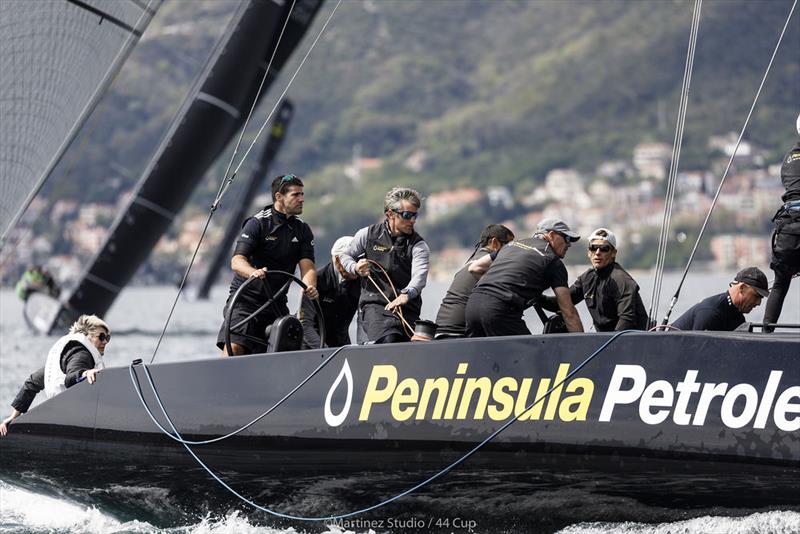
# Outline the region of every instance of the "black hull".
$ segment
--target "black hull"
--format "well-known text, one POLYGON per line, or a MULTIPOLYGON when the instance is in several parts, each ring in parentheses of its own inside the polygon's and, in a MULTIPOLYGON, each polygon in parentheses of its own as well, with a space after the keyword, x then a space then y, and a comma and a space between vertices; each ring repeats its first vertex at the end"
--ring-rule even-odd
MULTIPOLYGON (((795 336, 693 333, 635 334, 621 335, 565 383, 557 404, 547 405, 559 392, 553 392, 533 419, 515 422, 464 463, 424 488, 362 518, 444 516, 480 519, 479 525, 516 529, 522 526, 541 528, 583 520, 624 519, 672 520, 716 507, 739 510, 800 508, 800 434, 793 426, 800 401, 800 340, 795 336), (619 400, 607 421, 600 420, 612 391, 627 393, 636 388, 636 378, 614 383, 615 372, 644 369, 649 385, 661 380, 677 391, 692 388, 686 372, 696 370, 696 393, 672 399, 670 414, 659 423, 643 422, 640 401, 619 400), (722 395, 708 403, 704 419, 682 424, 681 412, 698 416, 702 388, 722 384, 739 399, 722 395), (583 502, 580 512, 562 510, 564 499, 583 502), (593 384, 592 394, 581 393, 574 379, 593 384)), ((447 467, 507 421, 487 407, 502 408, 503 398, 493 390, 482 414, 477 393, 470 402, 454 396, 452 418, 444 404, 437 420, 433 396, 426 412, 409 400, 377 402, 376 391, 385 396, 390 379, 372 380, 392 366, 401 381, 446 378, 455 392, 456 379, 487 378, 495 383, 533 377, 529 406, 542 379, 558 380, 559 365, 574 369, 612 336, 603 333, 468 340, 346 348, 275 411, 239 435, 219 443, 192 447, 201 459, 235 489, 260 505, 299 516, 326 516, 364 508, 407 489, 447 467), (352 374, 352 403, 345 415, 346 379, 333 388, 346 359, 352 374), (332 388, 331 415, 325 416, 326 397, 332 388), (367 395, 374 401, 367 415, 363 409, 367 395), (401 420, 413 405, 418 411, 406 421, 401 420)), ((158 430, 140 403, 127 368, 107 369, 96 386, 80 384, 21 417, 0 444, 3 479, 103 504, 121 516, 139 517, 144 506, 141 496, 125 501, 132 487, 161 492, 174 505, 152 509, 155 519, 167 524, 210 511, 251 510, 226 491, 182 447, 158 430)), ((311 373, 333 351, 325 350, 155 365, 149 368, 161 399, 184 439, 209 439, 236 429, 267 409, 311 373)), ((167 427, 142 367, 135 369, 146 401, 163 425, 167 427)), ((667 403, 654 395, 650 413, 666 410, 667 403)))

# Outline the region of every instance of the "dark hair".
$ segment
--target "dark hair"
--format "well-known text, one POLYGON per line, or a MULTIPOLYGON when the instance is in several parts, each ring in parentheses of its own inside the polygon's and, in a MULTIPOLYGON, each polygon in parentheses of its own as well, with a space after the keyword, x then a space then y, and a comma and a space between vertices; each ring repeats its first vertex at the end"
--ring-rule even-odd
POLYGON ((294 186, 304 187, 304 184, 300 178, 293 174, 289 174, 285 175, 280 175, 274 178, 271 186, 273 203, 274 202, 278 193, 284 194, 289 187, 294 186))
POLYGON ((478 245, 483 247, 488 245, 491 238, 495 238, 499 241, 504 244, 514 239, 514 233, 508 228, 500 224, 490 224, 484 228, 480 235, 480 240, 478 245))

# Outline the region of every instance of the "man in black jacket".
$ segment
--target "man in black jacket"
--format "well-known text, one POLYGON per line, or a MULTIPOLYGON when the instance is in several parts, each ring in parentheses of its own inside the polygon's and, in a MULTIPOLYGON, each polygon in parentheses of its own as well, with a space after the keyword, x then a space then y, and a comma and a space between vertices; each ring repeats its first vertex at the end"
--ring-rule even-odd
MULTIPOLYGON (((584 300, 592 317, 595 330, 599 332, 630 330, 646 330, 648 317, 639 292, 639 286, 629 274, 616 262, 617 248, 617 240, 615 234, 606 228, 597 228, 589 237, 588 256, 593 267, 581 274, 570 288, 570 295, 574 305, 584 300)), ((557 311, 558 307, 555 297, 543 297, 540 303, 542 307, 551 311, 557 311)))
POLYGON ((475 276, 468 271, 469 263, 479 259, 491 253, 495 253, 514 239, 514 235, 505 225, 495 224, 489 224, 482 232, 476 249, 465 265, 455 273, 453 280, 439 308, 436 319, 436 339, 462 337, 466 336, 466 326, 465 311, 469 297, 477 282, 475 276))
POLYGON ((727 291, 707 298, 692 307, 677 319, 672 325, 677 330, 733 331, 746 321, 744 315, 761 304, 762 298, 769 296, 768 284, 766 276, 761 270, 755 267, 749 267, 738 272, 727 291))
MULTIPOLYGON (((325 347, 337 347, 350 344, 349 327, 356 312, 360 295, 360 283, 357 276, 346 271, 342 265, 340 257, 348 248, 352 240, 352 236, 343 236, 335 242, 331 250, 332 260, 322 268, 317 270, 317 289, 319 293, 319 301, 325 325, 325 347)), ((300 319, 303 326, 303 349, 320 348, 319 318, 317 308, 309 298, 304 295, 301 302, 300 319)))
POLYGON ((465 312, 468 337, 484 337, 514 335, 531 335, 523 319, 523 313, 546 288, 551 287, 555 294, 567 328, 568 332, 583 332, 583 325, 569 294, 567 272, 562 260, 572 244, 580 239, 579 235, 571 230, 563 220, 551 218, 540 222, 532 238, 512 241, 495 254, 491 254, 471 263, 468 270, 480 279, 470 295, 465 312))
MULTIPOLYGON (((782 199, 784 203, 773 218, 775 229, 772 239, 772 260, 770 266, 775 274, 773 288, 767 301, 764 318, 764 323, 776 323, 780 317, 785 297, 788 292, 792 278, 800 272, 800 141, 784 157, 781 169, 781 178, 785 191, 782 199)), ((800 115, 798 115, 797 124, 798 135, 800 135, 800 115)), ((765 331, 771 331, 772 327, 765 327, 765 331)))

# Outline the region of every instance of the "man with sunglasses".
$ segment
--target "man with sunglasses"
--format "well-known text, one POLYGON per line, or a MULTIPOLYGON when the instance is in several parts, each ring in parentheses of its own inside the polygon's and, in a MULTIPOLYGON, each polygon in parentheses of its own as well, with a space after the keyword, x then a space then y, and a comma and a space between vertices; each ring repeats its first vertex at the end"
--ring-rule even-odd
POLYGON ((466 309, 467 337, 481 337, 515 335, 531 335, 523 319, 524 310, 548 287, 552 288, 569 332, 583 332, 583 326, 569 294, 567 272, 562 260, 573 242, 579 241, 580 236, 571 230, 563 220, 550 218, 539 222, 536 232, 531 238, 513 241, 498 251, 471 263, 468 270, 480 279, 470 295, 466 309))
MULTIPOLYGON (((263 282, 249 284, 238 299, 231 317, 231 325, 236 325, 253 313, 283 286, 286 280, 277 276, 267 277, 267 272, 275 270, 293 273, 299 265, 301 279, 308 286, 304 295, 311 299, 317 299, 317 275, 314 260, 314 239, 310 227, 297 216, 302 213, 304 200, 303 183, 299 177, 291 174, 275 177, 271 187, 273 203, 245 221, 231 260, 231 268, 235 272, 223 314, 225 318, 232 297, 243 283, 249 278, 259 277, 263 282)), ((264 351, 267 345, 265 329, 277 319, 289 314, 286 294, 253 318, 230 333, 233 356, 264 351)), ((228 356, 225 340, 227 326, 224 320, 217 339, 217 346, 228 356)))
POLYGON ((8 434, 9 426, 17 417, 27 412, 37 394, 44 389, 48 399, 84 380, 93 385, 104 366, 103 357, 106 346, 111 340, 110 327, 96 315, 81 315, 71 326, 68 334, 58 339, 49 351, 44 366, 30 375, 12 402, 12 413, 0 423, 0 437, 8 434))
MULTIPOLYGON (((645 308, 639 293, 639 286, 631 276, 616 262, 617 248, 617 239, 614 233, 605 228, 597 228, 589 237, 588 255, 592 268, 581 274, 570 288, 571 301, 576 304, 584 300, 592 318, 595 330, 599 332, 630 330, 646 330, 648 318, 645 308)), ((543 297, 538 303, 545 309, 555 312, 558 308, 555 297, 543 297)))
POLYGON ((341 256, 343 266, 348 272, 361 276, 361 292, 358 317, 358 343, 391 343, 411 340, 400 318, 400 314, 412 329, 419 318, 422 302, 421 293, 426 284, 430 258, 430 251, 426 242, 414 229, 421 203, 419 192, 409 188, 395 187, 386 194, 384 201, 384 219, 380 222, 361 229, 357 232, 347 252, 341 256), (375 264, 379 264, 388 275, 389 280, 375 264))
POLYGON ((453 280, 439 308, 436 318, 436 339, 466 337, 466 326, 465 311, 469 296, 474 288, 477 280, 468 270, 469 263, 499 250, 514 239, 514 234, 506 226, 499 224, 489 224, 481 233, 479 241, 473 253, 462 268, 455 273, 453 280))

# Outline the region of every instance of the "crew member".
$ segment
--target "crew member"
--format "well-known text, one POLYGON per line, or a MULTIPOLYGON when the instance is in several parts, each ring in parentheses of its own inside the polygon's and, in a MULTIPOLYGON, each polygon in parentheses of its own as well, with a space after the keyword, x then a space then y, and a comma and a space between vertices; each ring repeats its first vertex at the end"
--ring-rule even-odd
MULTIPOLYGON (((325 346, 330 347, 337 347, 350 344, 349 327, 357 310, 360 293, 360 282, 357 275, 347 272, 342 265, 340 257, 348 248, 354 237, 345 235, 335 242, 331 250, 331 261, 322 268, 317 270, 317 289, 319 293, 319 301, 325 326, 325 346)), ((317 309, 311 300, 303 296, 301 303, 300 319, 303 326, 303 349, 320 348, 319 319, 317 309)))
MULTIPOLYGON (((784 157, 781 169, 781 179, 786 192, 781 196, 784 203, 772 219, 775 226, 772 238, 772 260, 770 266, 775 274, 773 288, 767 301, 764 317, 764 323, 776 323, 780 317, 785 297, 788 292, 792 278, 800 272, 800 141, 784 157)), ((797 131, 800 136, 800 115, 797 117, 797 131)), ((772 331, 773 327, 765 327, 764 331, 772 331)))
POLYGON ((471 263, 467 269, 476 276, 481 277, 470 295, 466 309, 467 337, 478 337, 514 335, 531 334, 522 318, 524 310, 548 287, 552 287, 569 332, 583 332, 583 326, 570 296, 566 269, 562 261, 572 243, 578 241, 580 236, 574 232, 560 219, 550 218, 540 222, 532 238, 513 241, 498 251, 494 260, 491 254, 471 263))
POLYGON ((387 343, 408 341, 413 333, 406 330, 413 329, 422 305, 421 293, 426 284, 429 267, 430 250, 426 242, 414 229, 421 205, 421 198, 418 192, 409 188, 395 187, 386 194, 384 201, 384 218, 382 222, 361 229, 356 233, 347 253, 342 255, 342 262, 346 271, 362 276, 358 321, 358 343, 387 343), (377 268, 371 262, 379 263, 388 275, 389 279, 377 268), (401 314, 408 326, 400 320, 401 314))
POLYGON ((12 402, 12 413, 0 423, 0 436, 6 436, 9 424, 22 414, 27 412, 36 395, 44 389, 46 396, 50 398, 85 379, 92 385, 97 379, 97 375, 104 367, 102 358, 105 348, 111 337, 110 329, 106 323, 94 315, 81 315, 71 327, 68 334, 60 338, 49 350, 45 365, 29 376, 12 402))
MULTIPOLYGON (((303 183, 299 177, 291 174, 277 177, 272 181, 272 195, 273 203, 245 221, 241 234, 236 244, 231 262, 234 275, 223 314, 225 318, 232 296, 248 278, 258 277, 263 281, 249 284, 238 298, 231 317, 232 327, 253 313, 276 293, 286 281, 285 277, 277 276, 266 277, 269 271, 276 270, 293 273, 299 264, 301 280, 308 286, 304 293, 308 298, 316 299, 318 295, 316 287, 317 275, 314 263, 314 240, 310 227, 297 216, 302 213, 304 198, 303 183)), ((265 330, 278 318, 288 314, 286 293, 245 324, 230 332, 233 355, 247 354, 263 350, 267 345, 265 330)), ((217 346, 223 350, 223 355, 228 356, 225 340, 226 324, 224 320, 217 339, 217 346)))
POLYGON ((505 226, 498 224, 490 224, 482 231, 475 251, 468 260, 466 265, 456 272, 438 311, 436 319, 436 339, 462 337, 466 335, 465 309, 470 295, 477 281, 475 277, 468 270, 469 263, 495 252, 514 239, 514 234, 505 226))
MULTIPOLYGON (((633 329, 640 330, 647 330, 648 316, 639 293, 639 286, 629 274, 616 262, 617 248, 617 239, 614 233, 605 228, 597 228, 589 237, 588 255, 592 268, 581 274, 570 288, 571 301, 576 304, 584 300, 592 317, 595 330, 599 332, 617 331, 633 329)), ((554 297, 543 297, 540 303, 546 310, 557 311, 558 305, 554 297)))
POLYGON ((707 298, 691 307, 671 325, 676 328, 682 330, 732 331, 745 322, 744 314, 748 313, 760 304, 763 298, 769 295, 768 284, 766 276, 761 270, 755 267, 748 267, 738 272, 727 291, 707 298))

